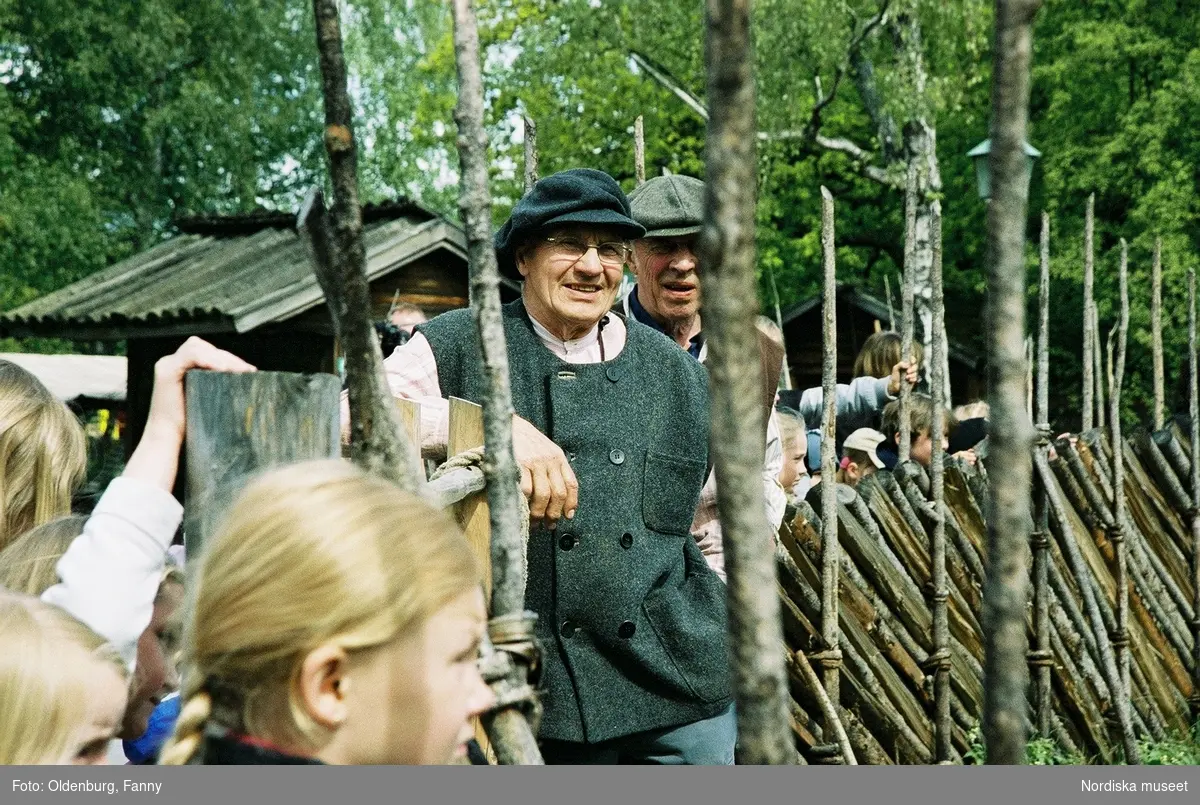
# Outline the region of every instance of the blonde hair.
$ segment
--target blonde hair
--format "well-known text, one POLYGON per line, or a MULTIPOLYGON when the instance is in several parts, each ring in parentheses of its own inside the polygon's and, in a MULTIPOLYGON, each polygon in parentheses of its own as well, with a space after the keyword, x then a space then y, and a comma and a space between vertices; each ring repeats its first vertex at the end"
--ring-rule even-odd
POLYGON ((785 451, 788 445, 792 443, 797 439, 806 439, 806 424, 801 413, 789 408, 776 408, 777 423, 779 428, 781 445, 785 451))
MULTIPOLYGON (((902 339, 899 333, 892 331, 882 331, 871 334, 864 343, 854 363, 853 377, 885 377, 891 375, 893 369, 902 359, 902 339)), ((914 339, 912 350, 914 360, 919 363, 923 363, 923 345, 914 339)))
MULTIPOLYGON (((911 397, 910 433, 915 437, 926 435, 932 436, 934 406, 932 396, 919 392, 912 392, 911 397)), ((886 440, 891 441, 900 431, 900 401, 896 399, 886 405, 882 414, 882 427, 886 440)), ((948 434, 954 416, 947 410, 943 420, 943 437, 948 434)))
POLYGON ((71 512, 72 496, 85 479, 87 458, 86 439, 82 426, 76 418, 35 376, 16 364, 0 360, 0 552, 14 539, 30 529, 71 512))
POLYGON ((293 685, 305 655, 331 640, 349 652, 379 646, 413 631, 444 606, 480 583, 480 572, 471 549, 451 517, 415 497, 347 463, 335 460, 305 463, 271 471, 250 485, 233 507, 220 530, 205 547, 198 570, 189 573, 192 586, 184 632, 185 697, 174 735, 161 752, 160 765, 179 765, 191 762, 202 745, 207 722, 262 738, 313 744, 322 731, 304 711, 293 685))
POLYGON ((53 764, 67 751, 75 730, 86 717, 90 694, 89 681, 101 666, 108 665, 117 671, 124 682, 129 677, 117 651, 83 624, 60 609, 29 596, 0 590, 0 726, 0 765, 53 764))
POLYGON ((0 555, 0 586, 13 592, 39 596, 59 581, 57 574, 57 564, 70 545, 81 533, 88 518, 80 514, 59 518, 39 526, 15 539, 0 555))

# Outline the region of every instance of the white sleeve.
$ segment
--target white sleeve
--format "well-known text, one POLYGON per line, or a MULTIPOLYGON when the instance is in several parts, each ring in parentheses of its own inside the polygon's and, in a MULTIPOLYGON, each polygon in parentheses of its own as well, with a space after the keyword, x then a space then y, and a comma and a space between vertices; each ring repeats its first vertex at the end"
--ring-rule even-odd
POLYGON ((63 609, 115 646, 131 672, 136 664, 138 639, 151 621, 154 603, 166 561, 166 553, 183 517, 183 507, 168 491, 132 478, 118 477, 110 483, 78 538, 73 541, 56 567, 60 582, 44 592, 41 600, 63 609))

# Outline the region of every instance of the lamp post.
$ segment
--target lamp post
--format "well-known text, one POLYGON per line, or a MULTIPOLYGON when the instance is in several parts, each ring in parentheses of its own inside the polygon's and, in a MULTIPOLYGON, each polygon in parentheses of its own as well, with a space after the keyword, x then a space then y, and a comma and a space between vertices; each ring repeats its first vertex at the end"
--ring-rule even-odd
MULTIPOLYGON (((973 159, 976 171, 978 192, 981 199, 990 200, 991 182, 989 160, 991 145, 990 139, 986 139, 969 151, 967 155, 973 159)), ((1041 152, 1025 141, 1023 147, 1026 158, 1027 182, 1031 179, 1035 160, 1042 156, 1041 152)))

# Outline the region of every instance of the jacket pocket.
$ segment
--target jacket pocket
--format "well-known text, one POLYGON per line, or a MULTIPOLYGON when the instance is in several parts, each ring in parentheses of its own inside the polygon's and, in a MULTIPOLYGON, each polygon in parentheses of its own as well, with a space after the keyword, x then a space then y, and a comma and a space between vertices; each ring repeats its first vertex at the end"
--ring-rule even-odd
POLYGON ((705 478, 706 466, 704 462, 672 456, 650 450, 646 455, 643 482, 643 518, 646 526, 651 530, 678 535, 688 535, 705 478))
POLYGON ((685 690, 695 698, 707 703, 718 701, 731 696, 725 601, 725 584, 705 566, 704 571, 688 576, 681 586, 653 590, 643 602, 643 610, 673 671, 685 684, 685 690))

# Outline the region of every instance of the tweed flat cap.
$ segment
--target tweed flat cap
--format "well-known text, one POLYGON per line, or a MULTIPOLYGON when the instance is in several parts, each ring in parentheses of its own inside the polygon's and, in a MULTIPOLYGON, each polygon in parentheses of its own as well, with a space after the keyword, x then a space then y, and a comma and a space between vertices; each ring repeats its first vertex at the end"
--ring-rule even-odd
POLYGON ((701 229, 704 213, 704 182, 693 177, 673 174, 649 179, 630 195, 633 218, 647 229, 645 237, 674 237, 697 234, 701 229))
POLYGON ((500 272, 514 279, 521 279, 515 263, 515 251, 527 238, 537 232, 559 224, 570 223, 611 226, 619 230, 622 237, 633 239, 642 238, 645 228, 632 218, 628 199, 614 178, 602 171, 591 169, 569 169, 541 179, 514 207, 509 218, 493 238, 500 272))

